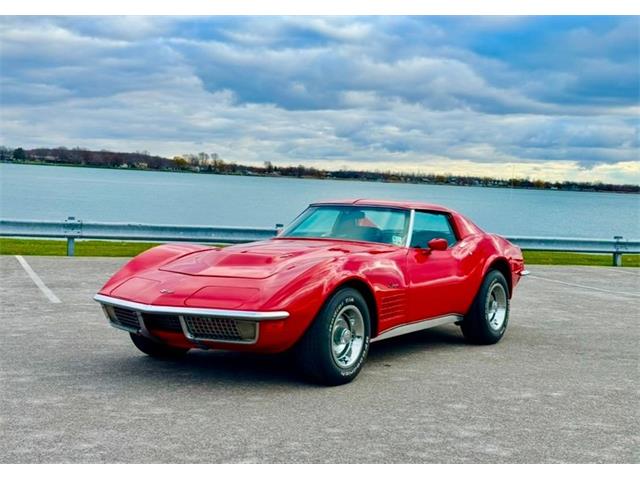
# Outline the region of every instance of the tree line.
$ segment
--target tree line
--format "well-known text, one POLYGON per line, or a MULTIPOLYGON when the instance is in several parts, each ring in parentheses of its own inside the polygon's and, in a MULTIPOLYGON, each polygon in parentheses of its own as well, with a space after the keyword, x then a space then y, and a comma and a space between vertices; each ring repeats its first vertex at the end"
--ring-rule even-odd
POLYGON ((452 174, 413 173, 386 171, 371 171, 344 169, 330 171, 302 165, 292 166, 280 166, 266 160, 261 166, 247 165, 225 161, 216 153, 185 154, 168 158, 152 155, 145 151, 133 152, 114 152, 105 150, 95 151, 78 148, 41 148, 29 149, 0 147, 0 161, 16 163, 35 163, 149 170, 184 171, 218 174, 274 176, 305 178, 358 180, 367 181, 472 186, 586 191, 629 193, 640 193, 640 185, 624 185, 595 182, 553 182, 524 178, 499 179, 490 177, 450 175, 452 174))

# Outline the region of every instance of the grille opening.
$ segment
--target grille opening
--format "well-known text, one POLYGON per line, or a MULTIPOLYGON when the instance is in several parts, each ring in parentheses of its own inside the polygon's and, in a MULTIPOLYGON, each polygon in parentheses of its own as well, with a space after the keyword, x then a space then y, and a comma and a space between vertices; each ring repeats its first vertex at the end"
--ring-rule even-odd
POLYGON ((191 336, 197 339, 208 340, 215 340, 245 342, 249 343, 255 341, 257 334, 257 326, 255 322, 238 320, 230 318, 192 316, 188 315, 183 317, 187 329, 191 336))
POLYGON ((131 329, 136 331, 140 329, 140 325, 137 314, 135 311, 119 307, 110 307, 110 317, 113 322, 119 325, 128 329, 131 329))
POLYGON ((145 325, 148 329, 173 332, 178 332, 182 333, 182 330, 178 315, 162 314, 155 314, 143 313, 142 315, 145 325))

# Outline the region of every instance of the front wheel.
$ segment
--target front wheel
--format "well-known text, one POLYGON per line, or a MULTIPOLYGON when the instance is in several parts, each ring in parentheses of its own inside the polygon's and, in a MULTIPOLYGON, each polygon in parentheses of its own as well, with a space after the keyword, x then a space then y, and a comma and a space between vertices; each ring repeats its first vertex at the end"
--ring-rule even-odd
POLYGON ((316 318, 296 347, 296 353, 298 364, 305 375, 312 380, 325 385, 340 385, 352 381, 359 373, 365 361, 368 352, 370 340, 370 314, 365 300, 357 290, 350 288, 341 288, 325 304, 316 318))
POLYGON ((509 315, 509 291, 507 282, 503 274, 495 269, 487 274, 475 299, 469 311, 462 322, 461 327, 464 337, 471 343, 488 345, 497 343, 505 333, 507 327, 509 315))
POLYGON ((152 357, 164 359, 178 359, 185 355, 189 349, 171 347, 155 341, 138 334, 130 333, 131 340, 138 349, 144 353, 152 357))

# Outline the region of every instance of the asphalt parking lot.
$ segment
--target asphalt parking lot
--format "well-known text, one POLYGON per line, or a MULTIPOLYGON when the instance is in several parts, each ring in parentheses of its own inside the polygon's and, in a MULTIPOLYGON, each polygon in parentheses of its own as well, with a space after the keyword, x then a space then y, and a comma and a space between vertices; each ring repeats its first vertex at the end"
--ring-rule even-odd
POLYGON ((513 301, 510 324, 504 339, 493 347, 466 346, 457 327, 447 326, 373 344, 367 365, 354 384, 326 389, 301 382, 285 356, 270 357, 220 352, 193 351, 181 362, 154 361, 137 351, 124 332, 110 328, 91 296, 125 260, 101 258, 24 257, 51 295, 45 296, 15 256, 0 256, 0 329, 2 340, 0 355, 0 461, 4 463, 60 462, 253 462, 401 462, 405 463, 508 462, 640 462, 640 361, 640 271, 633 269, 531 266, 532 275, 523 281, 513 301))

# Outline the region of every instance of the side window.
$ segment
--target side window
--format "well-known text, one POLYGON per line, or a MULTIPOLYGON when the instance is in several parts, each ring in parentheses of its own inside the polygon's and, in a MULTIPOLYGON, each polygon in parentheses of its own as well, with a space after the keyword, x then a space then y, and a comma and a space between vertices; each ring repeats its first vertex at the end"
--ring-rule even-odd
POLYGON ((445 214, 415 211, 413 230, 410 247, 417 247, 422 248, 426 247, 429 241, 436 238, 445 238, 450 246, 457 242, 454 231, 451 225, 449 217, 445 214))

